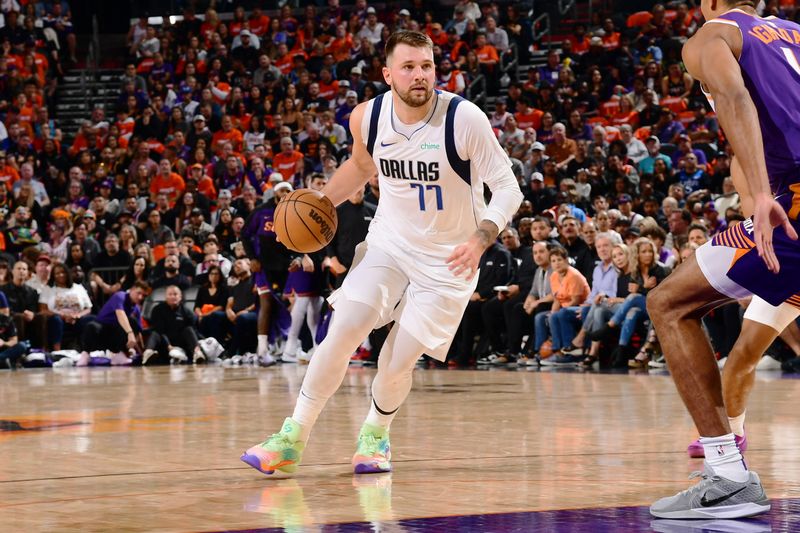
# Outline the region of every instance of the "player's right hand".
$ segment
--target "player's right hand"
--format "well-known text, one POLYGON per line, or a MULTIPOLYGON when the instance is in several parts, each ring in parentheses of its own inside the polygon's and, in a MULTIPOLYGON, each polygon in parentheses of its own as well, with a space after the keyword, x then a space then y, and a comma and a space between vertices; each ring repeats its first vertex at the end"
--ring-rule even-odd
POLYGON ((754 227, 754 235, 759 256, 763 259, 768 269, 774 273, 778 273, 781 268, 773 247, 773 229, 777 227, 783 227, 789 237, 794 240, 798 240, 798 234, 792 226, 787 214, 781 205, 769 195, 762 194, 755 198, 753 219, 754 227))
POLYGON ((251 272, 260 272, 261 268, 261 265, 260 260, 251 257, 250 262, 250 266, 251 272))

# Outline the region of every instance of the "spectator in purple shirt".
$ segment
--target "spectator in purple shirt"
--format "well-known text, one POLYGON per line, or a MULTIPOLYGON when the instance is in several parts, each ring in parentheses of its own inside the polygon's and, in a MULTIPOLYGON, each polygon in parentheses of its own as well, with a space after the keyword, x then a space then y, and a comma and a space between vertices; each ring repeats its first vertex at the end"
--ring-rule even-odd
POLYGON ((97 349, 107 349, 116 354, 123 354, 131 350, 141 352, 143 346, 141 316, 141 305, 150 289, 149 285, 143 281, 136 281, 128 291, 119 291, 112 295, 102 308, 94 320, 87 325, 83 332, 81 344, 87 352, 97 349))
POLYGON ((669 109, 663 108, 659 120, 653 127, 653 132, 659 139, 662 144, 669 143, 674 143, 679 135, 685 131, 685 129, 680 121, 675 120, 675 114, 669 109))
POLYGON ((679 162, 690 153, 692 153, 696 155, 698 165, 705 167, 707 163, 707 159, 704 152, 692 147, 692 142, 689 136, 685 134, 680 134, 678 137, 678 148, 671 156, 673 168, 680 168, 679 162))

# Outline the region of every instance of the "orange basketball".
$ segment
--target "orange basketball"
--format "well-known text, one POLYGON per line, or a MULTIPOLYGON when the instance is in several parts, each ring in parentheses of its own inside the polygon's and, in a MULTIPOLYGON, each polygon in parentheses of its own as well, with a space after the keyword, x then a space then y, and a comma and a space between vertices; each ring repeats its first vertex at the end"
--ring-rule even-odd
POLYGON ((297 252, 306 253, 316 252, 330 243, 335 234, 338 222, 336 209, 330 200, 320 192, 310 189, 299 189, 292 192, 281 200, 277 205, 274 216, 274 230, 280 241, 288 248, 297 252))
POLYGON ((548 338, 542 345, 539 350, 539 354, 542 359, 549 358, 553 353, 552 347, 552 343, 548 338))

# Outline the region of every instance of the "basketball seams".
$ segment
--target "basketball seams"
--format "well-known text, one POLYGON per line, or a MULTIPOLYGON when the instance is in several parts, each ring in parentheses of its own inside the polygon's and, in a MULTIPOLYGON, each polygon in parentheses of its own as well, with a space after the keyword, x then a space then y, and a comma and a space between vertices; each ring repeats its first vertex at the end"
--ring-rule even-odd
POLYGON ((331 225, 336 225, 337 221, 335 217, 333 218, 327 213, 321 210, 320 210, 318 205, 310 204, 312 203, 297 200, 293 201, 296 203, 300 203, 306 205, 307 205, 313 208, 318 212, 326 217, 333 224, 331 225))
MULTIPOLYGON (((299 212, 295 204, 294 209, 298 219, 308 231, 309 233, 318 243, 324 247, 327 243, 320 241, 316 234, 308 225, 304 219, 303 215, 299 212)), ((299 202, 295 201, 294 204, 301 203, 308 205, 310 205, 305 202, 299 202)))
POLYGON ((315 252, 328 244, 325 235, 320 231, 325 222, 331 226, 335 233, 337 224, 337 213, 330 200, 318 191, 300 190, 291 193, 276 205, 275 216, 276 222, 283 226, 286 236, 286 240, 290 248, 301 253, 306 253, 294 241, 291 231, 295 232, 294 238, 301 237, 297 234, 302 226, 309 233, 300 240, 305 247, 309 244, 316 247, 315 252), (305 219, 310 217, 310 209, 324 217, 316 232, 305 219), (306 201, 305 198, 310 195, 315 199, 306 201), (298 204, 302 204, 305 212, 301 212, 298 204), (293 209, 293 214, 283 209, 293 209), (309 235, 313 240, 308 240, 309 235), (291 225, 289 219, 292 216, 291 225))
MULTIPOLYGON (((282 210, 285 210, 286 208, 284 201, 280 201, 276 206, 273 218, 274 221, 280 220, 282 210)), ((283 218, 285 231, 284 235, 291 245, 293 247, 295 247, 289 231, 288 230, 288 219, 284 214, 283 218)))

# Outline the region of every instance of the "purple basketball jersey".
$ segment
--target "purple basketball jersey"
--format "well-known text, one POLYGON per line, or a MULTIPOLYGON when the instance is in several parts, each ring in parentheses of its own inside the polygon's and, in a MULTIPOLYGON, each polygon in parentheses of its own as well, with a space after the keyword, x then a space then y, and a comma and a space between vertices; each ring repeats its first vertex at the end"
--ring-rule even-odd
POLYGON ((716 20, 733 22, 739 27, 743 40, 741 55, 739 61, 744 81, 757 108, 764 147, 767 168, 773 193, 778 195, 787 193, 792 184, 800 182, 800 25, 774 17, 760 18, 735 9, 722 15, 716 20))

